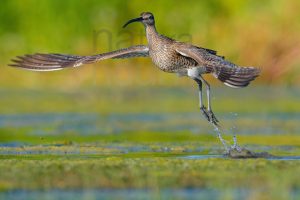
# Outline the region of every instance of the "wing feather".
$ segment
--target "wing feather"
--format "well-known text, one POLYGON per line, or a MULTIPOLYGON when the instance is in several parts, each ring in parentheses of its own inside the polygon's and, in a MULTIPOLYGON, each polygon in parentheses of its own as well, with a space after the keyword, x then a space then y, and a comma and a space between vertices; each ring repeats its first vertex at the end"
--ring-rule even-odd
POLYGON ((200 67, 205 67, 206 73, 213 73, 213 75, 225 84, 232 87, 236 88, 245 87, 252 81, 260 74, 260 69, 253 67, 244 67, 238 66, 226 60, 222 57, 217 55, 213 52, 208 51, 204 49, 192 46, 179 46, 176 50, 178 53, 184 56, 189 57, 193 59, 197 62, 200 67))
POLYGON ((38 53, 29 55, 19 56, 15 57, 17 58, 10 60, 13 62, 9 66, 31 70, 36 71, 50 71, 59 70, 68 67, 77 67, 85 64, 89 64, 97 62, 101 60, 110 59, 120 59, 124 58, 143 57, 149 57, 149 47, 142 45, 138 45, 127 48, 121 49, 114 51, 95 55, 91 56, 83 56, 71 55, 52 53, 48 54, 38 53))

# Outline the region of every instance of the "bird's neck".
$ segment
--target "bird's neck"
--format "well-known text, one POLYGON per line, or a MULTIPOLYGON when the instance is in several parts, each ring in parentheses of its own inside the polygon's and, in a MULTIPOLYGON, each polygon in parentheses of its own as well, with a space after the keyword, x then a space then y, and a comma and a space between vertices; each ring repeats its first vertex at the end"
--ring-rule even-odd
POLYGON ((157 31, 156 32, 156 28, 155 25, 149 25, 145 27, 147 40, 148 41, 148 45, 150 45, 157 39, 159 35, 157 31))

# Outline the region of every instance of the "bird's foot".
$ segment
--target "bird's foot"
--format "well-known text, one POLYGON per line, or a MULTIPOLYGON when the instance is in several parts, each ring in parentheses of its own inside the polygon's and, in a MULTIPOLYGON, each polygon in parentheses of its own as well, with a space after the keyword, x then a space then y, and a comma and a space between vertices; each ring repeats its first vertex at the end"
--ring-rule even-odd
POLYGON ((201 106, 203 107, 200 107, 200 109, 205 118, 210 122, 215 125, 219 127, 219 123, 218 125, 219 120, 217 119, 215 115, 211 110, 207 110, 205 106, 201 106))
POLYGON ((219 126, 218 122, 220 121, 216 118, 216 117, 214 113, 210 110, 208 110, 207 113, 209 117, 209 122, 213 123, 214 125, 219 126))
POLYGON ((209 121, 210 121, 210 119, 209 114, 205 106, 201 106, 200 109, 204 117, 209 121))

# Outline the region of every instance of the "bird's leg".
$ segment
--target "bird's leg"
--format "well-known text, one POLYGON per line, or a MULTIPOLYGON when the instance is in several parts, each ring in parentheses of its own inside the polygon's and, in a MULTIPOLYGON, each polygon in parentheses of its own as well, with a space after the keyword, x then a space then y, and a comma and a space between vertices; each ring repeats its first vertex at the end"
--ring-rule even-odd
POLYGON ((199 106, 202 113, 209 122, 210 120, 209 115, 206 108, 203 104, 202 91, 202 81, 199 79, 195 78, 193 79, 197 82, 199 89, 199 106))
POLYGON ((218 123, 219 122, 217 118, 215 116, 211 108, 211 101, 210 90, 210 86, 207 81, 205 81, 200 75, 199 79, 206 85, 207 97, 207 113, 209 117, 209 121, 214 124, 214 125, 219 126, 218 123))
MULTIPOLYGON (((199 106, 202 113, 206 118, 209 122, 213 123, 214 128, 215 126, 215 131, 217 132, 219 140, 220 140, 224 147, 227 154, 229 151, 229 149, 227 145, 225 140, 223 139, 219 128, 217 123, 216 122, 212 122, 212 118, 210 117, 214 114, 211 112, 213 114, 209 114, 208 110, 206 108, 203 104, 202 91, 202 80, 197 78, 192 78, 197 82, 199 89, 199 106)), ((208 104, 209 106, 211 105, 209 104, 208 104)), ((215 117, 214 119, 216 119, 215 117)))

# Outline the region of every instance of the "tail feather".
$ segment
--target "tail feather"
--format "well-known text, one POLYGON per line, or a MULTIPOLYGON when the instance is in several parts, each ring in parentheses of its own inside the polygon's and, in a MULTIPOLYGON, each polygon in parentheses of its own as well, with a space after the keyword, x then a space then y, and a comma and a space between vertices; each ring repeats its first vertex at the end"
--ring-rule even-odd
POLYGON ((236 88, 240 88, 248 86, 252 80, 253 80, 259 75, 260 71, 258 68, 252 67, 240 67, 236 66, 232 67, 219 67, 215 68, 213 75, 226 85, 230 87, 236 88))

